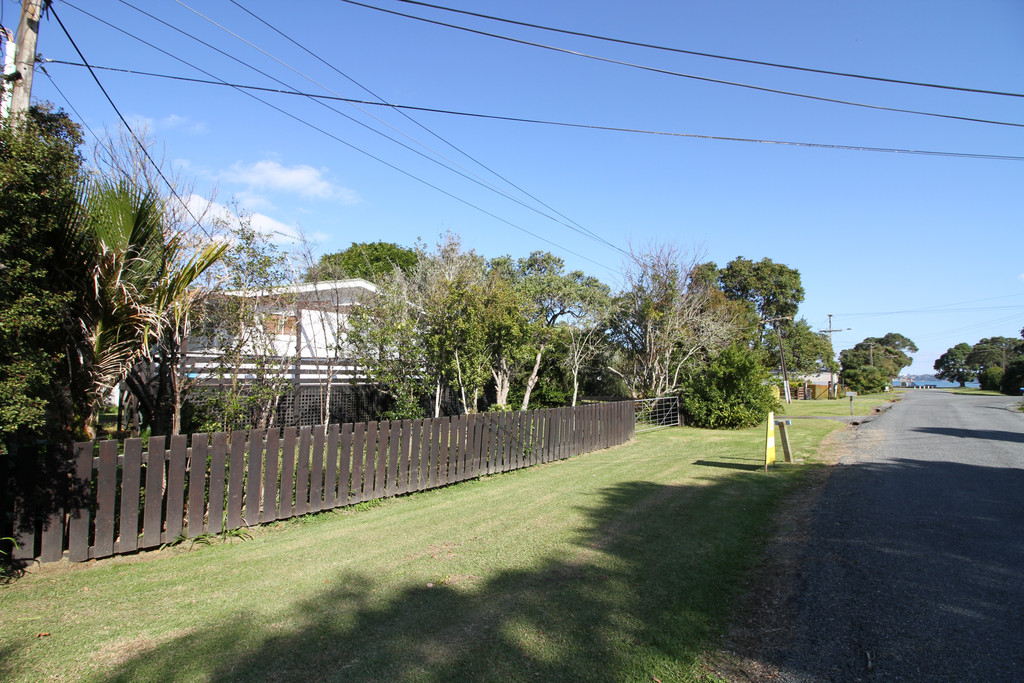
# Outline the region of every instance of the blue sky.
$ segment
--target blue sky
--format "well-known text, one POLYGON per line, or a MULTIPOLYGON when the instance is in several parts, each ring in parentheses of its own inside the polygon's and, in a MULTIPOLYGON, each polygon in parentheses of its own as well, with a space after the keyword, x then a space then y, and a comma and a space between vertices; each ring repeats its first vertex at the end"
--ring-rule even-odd
MULTIPOLYGON (((899 331, 919 344, 911 372, 929 372, 937 356, 956 343, 995 335, 1018 336, 1024 324, 1024 161, 858 151, 627 133, 409 112, 423 127, 383 107, 316 102, 294 95, 255 93, 283 113, 231 88, 98 70, 99 79, 131 125, 145 124, 177 166, 195 178, 200 195, 216 187, 218 203, 234 198, 264 226, 288 235, 301 228, 322 253, 341 250, 354 241, 432 242, 446 229, 486 256, 548 250, 615 287, 626 249, 669 239, 721 265, 736 257, 769 258, 800 270, 807 295, 799 313, 819 330, 833 317, 837 351, 868 337, 899 331), (434 160, 437 152, 523 202, 515 203, 359 125, 381 130, 434 160)), ((1024 157, 1024 128, 853 107, 684 78, 476 35, 333 0, 300 5, 262 0, 91 0, 55 1, 56 13, 92 65, 206 79, 197 66, 222 81, 377 101, 361 85, 390 103, 483 114, 732 138, 1024 157), (267 22, 328 64, 299 48, 252 16, 267 22), (143 8, 180 32, 140 13, 143 8)), ((473 3, 451 0, 448 6, 541 25, 727 56, 881 77, 1024 94, 1024 4, 1011 0, 828 3, 810 1, 700 3, 662 0, 608 3, 577 0, 473 3)), ((652 68, 873 105, 1024 124, 1024 98, 951 91, 793 71, 621 45, 505 24, 390 0, 368 0, 370 5, 652 68)), ((96 133, 117 126, 117 116, 85 68, 51 62, 36 78, 33 96, 63 106, 96 133)), ((81 61, 52 15, 42 25, 38 50, 46 59, 81 61)), ((3 26, 16 25, 20 2, 0 0, 3 26)))

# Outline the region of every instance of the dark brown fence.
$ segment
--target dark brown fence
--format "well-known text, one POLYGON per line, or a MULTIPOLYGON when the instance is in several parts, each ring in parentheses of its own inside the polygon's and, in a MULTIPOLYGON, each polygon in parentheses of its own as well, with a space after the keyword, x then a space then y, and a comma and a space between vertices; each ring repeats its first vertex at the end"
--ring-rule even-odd
MULTIPOLYGON (((377 422, 202 434, 150 438, 146 453, 141 439, 76 443, 73 475, 80 490, 92 490, 86 503, 72 510, 56 509, 19 536, 14 558, 54 562, 65 556, 73 563, 151 548, 179 539, 188 539, 361 502, 429 489, 469 479, 567 458, 624 443, 634 437, 633 404, 629 401, 568 408, 468 415, 449 418, 377 422)), ((14 509, 15 529, 25 514, 14 509)))

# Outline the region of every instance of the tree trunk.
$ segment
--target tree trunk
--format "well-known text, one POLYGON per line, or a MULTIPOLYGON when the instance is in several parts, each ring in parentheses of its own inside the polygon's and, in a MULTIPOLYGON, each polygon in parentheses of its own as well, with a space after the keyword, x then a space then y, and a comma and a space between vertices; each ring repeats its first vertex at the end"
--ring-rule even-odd
POLYGON ((511 373, 507 359, 503 358, 491 367, 492 376, 495 382, 496 388, 496 403, 502 406, 507 406, 511 380, 511 373))
POLYGON ((440 378, 439 377, 436 383, 434 406, 434 418, 440 418, 441 391, 442 387, 440 378))
POLYGON ((530 377, 527 382, 523 400, 521 410, 527 410, 532 391, 539 379, 539 370, 545 346, 543 343, 539 348, 536 357, 534 366, 530 377))

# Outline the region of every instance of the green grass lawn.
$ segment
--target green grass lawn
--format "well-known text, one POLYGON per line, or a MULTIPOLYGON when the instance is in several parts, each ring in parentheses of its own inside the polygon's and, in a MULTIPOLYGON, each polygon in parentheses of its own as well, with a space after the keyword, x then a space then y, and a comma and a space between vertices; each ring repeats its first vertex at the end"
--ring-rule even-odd
MULTIPOLYGON (((189 549, 182 547, 76 565, 62 563, 40 567, 0 589, 0 679, 7 681, 70 680, 108 681, 295 680, 700 681, 699 654, 717 642, 763 548, 768 521, 783 494, 799 482, 806 465, 763 469, 764 427, 728 432, 675 428, 644 434, 630 444, 565 461, 391 500, 358 510, 335 511, 254 530, 252 540, 189 549)), ((820 440, 840 424, 830 421, 802 421, 790 430, 796 456, 813 461, 820 440)))
MULTIPOLYGON (((788 404, 783 403, 781 408, 776 416, 797 417, 808 416, 835 417, 851 415, 850 397, 841 397, 834 400, 795 400, 788 404)), ((897 390, 893 392, 860 395, 853 397, 853 415, 858 416, 872 414, 872 409, 901 398, 905 391, 897 390)))
POLYGON ((1003 395, 1001 392, 993 390, 983 390, 977 387, 953 387, 955 388, 944 389, 944 391, 955 394, 964 395, 987 396, 999 396, 1003 395))

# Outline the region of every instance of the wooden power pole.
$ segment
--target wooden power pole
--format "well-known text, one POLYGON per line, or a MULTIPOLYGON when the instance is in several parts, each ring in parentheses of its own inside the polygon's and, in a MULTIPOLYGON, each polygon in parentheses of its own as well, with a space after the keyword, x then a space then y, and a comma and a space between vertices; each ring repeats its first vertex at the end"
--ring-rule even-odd
MULTIPOLYGON (((828 329, 820 332, 827 332, 829 336, 830 347, 832 347, 834 352, 832 333, 838 331, 848 331, 853 328, 846 328, 834 329, 832 326, 832 320, 833 314, 828 314, 828 329)), ((830 368, 830 398, 837 398, 836 386, 834 369, 830 368)), ((833 363, 835 359, 833 354, 833 363)))
POLYGON ((21 15, 16 40, 16 46, 15 69, 11 107, 11 113, 16 116, 27 111, 29 106, 30 102, 39 26, 44 0, 23 0, 21 15))

